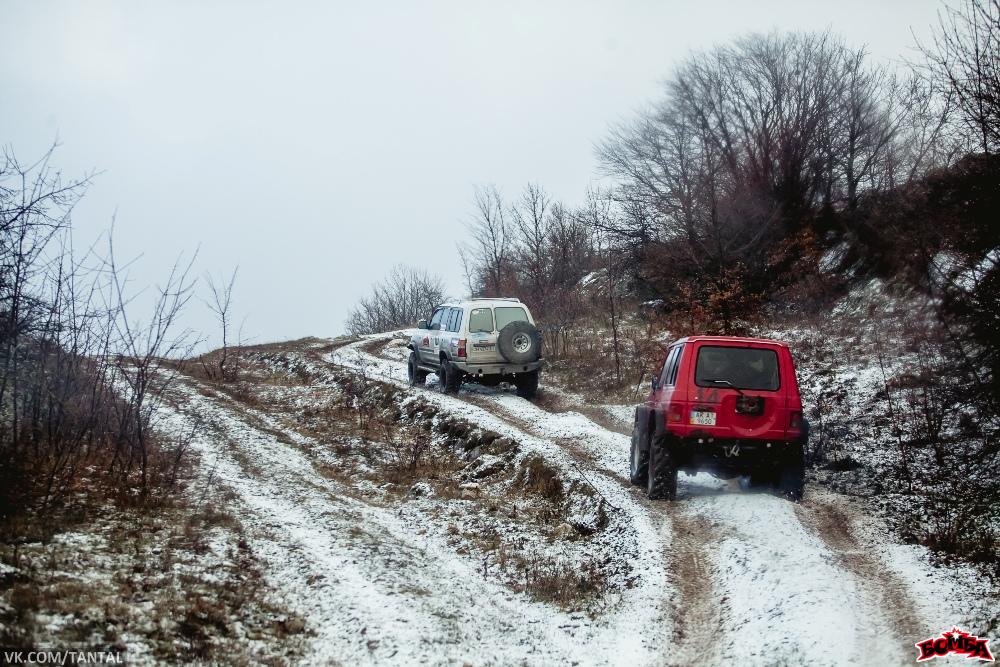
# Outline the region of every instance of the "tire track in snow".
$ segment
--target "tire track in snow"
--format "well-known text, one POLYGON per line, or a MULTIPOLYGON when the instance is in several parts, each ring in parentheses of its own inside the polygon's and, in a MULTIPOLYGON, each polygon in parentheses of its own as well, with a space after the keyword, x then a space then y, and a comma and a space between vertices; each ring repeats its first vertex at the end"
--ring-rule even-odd
POLYGON ((820 536, 798 521, 794 504, 766 494, 722 492, 689 499, 686 508, 694 520, 711 524, 720 532, 712 554, 719 592, 722 596, 723 659, 753 664, 892 664, 904 659, 893 642, 887 645, 882 638, 893 635, 892 630, 865 601, 863 590, 865 584, 842 567, 820 536))
MULTIPOLYGON (((268 564, 265 575, 307 619, 307 626, 316 632, 311 659, 372 663, 401 656, 415 657, 411 650, 420 644, 424 628, 441 643, 458 643, 461 634, 444 623, 435 628, 424 610, 401 610, 394 602, 394 582, 380 581, 366 570, 367 565, 390 571, 395 564, 381 559, 380 543, 388 546, 389 540, 375 539, 359 507, 330 491, 317 493, 317 488, 334 485, 318 483, 301 454, 278 442, 272 435, 247 424, 215 402, 189 390, 183 394, 175 409, 161 408, 158 426, 183 431, 194 417, 210 427, 215 435, 196 439, 193 445, 211 462, 214 477, 238 494, 246 510, 240 518, 256 531, 255 550, 268 564), (268 464, 265 475, 245 471, 240 460, 249 455, 255 463, 268 464), (392 637, 383 637, 384 628, 395 627, 392 637)), ((397 544, 391 554, 420 556, 406 545, 397 544)))
MULTIPOLYGON (((731 493, 725 484, 703 473, 691 478, 680 477, 678 503, 649 503, 631 488, 629 494, 658 526, 671 581, 676 585, 674 636, 676 644, 666 653, 667 664, 713 664, 723 660, 751 664, 797 663, 824 664, 909 664, 913 648, 902 638, 913 624, 912 606, 905 593, 893 594, 893 584, 905 588, 905 582, 878 573, 881 562, 873 550, 878 546, 858 543, 842 526, 846 516, 818 500, 799 505, 765 494, 731 493)), ((626 488, 628 439, 575 411, 562 412, 563 402, 540 401, 558 410, 552 413, 509 393, 474 389, 448 399, 484 407, 507 423, 554 442, 568 444, 597 470, 615 477, 626 488)), ((381 373, 400 381, 406 378, 405 362, 384 349, 392 337, 383 337, 381 346, 366 340, 366 356, 379 364, 381 373)))
POLYGON ((237 492, 246 511, 242 519, 255 533, 255 549, 269 565, 265 574, 306 616, 308 627, 316 632, 309 661, 360 664, 473 663, 568 662, 587 646, 596 663, 606 664, 646 662, 636 652, 616 651, 614 640, 621 632, 614 628, 577 628, 570 617, 549 605, 531 602, 499 585, 483 581, 474 563, 463 561, 430 536, 419 537, 395 518, 392 509, 375 508, 348 496, 338 483, 320 475, 303 452, 247 420, 247 416, 225 406, 226 397, 208 398, 189 386, 180 387, 175 407, 163 406, 158 416, 158 428, 187 433, 194 418, 211 428, 214 434, 196 438, 193 444, 212 465, 215 479, 237 492), (240 462, 249 457, 260 471, 248 472, 240 462))
MULTIPOLYGON (((713 566, 707 556, 716 532, 690 516, 675 504, 651 501, 628 481, 629 436, 601 425, 576 410, 548 410, 508 392, 474 385, 447 399, 486 409, 496 417, 522 431, 561 445, 578 463, 589 463, 593 470, 580 472, 587 478, 596 473, 610 476, 653 526, 658 537, 662 568, 674 590, 668 602, 673 613, 672 644, 660 656, 670 665, 714 664, 717 654, 721 611, 711 572, 713 566)), ((369 340, 355 345, 368 356, 381 362, 383 373, 406 377, 405 362, 388 354, 384 347, 389 341, 383 338, 380 345, 369 340)), ((680 481, 681 492, 694 494, 709 493, 719 485, 706 474, 680 481)), ((665 629, 660 626, 643 627, 639 634, 659 639, 665 629)))
MULTIPOLYGON (((541 408, 529 401, 507 393, 484 391, 472 393, 467 399, 482 405, 492 405, 496 412, 517 423, 530 432, 562 442, 577 451, 594 466, 615 476, 659 526, 663 541, 664 565, 677 593, 671 600, 674 619, 673 644, 664 656, 669 665, 711 665, 717 663, 721 617, 719 597, 714 585, 713 566, 708 555, 719 532, 692 516, 679 504, 648 500, 640 489, 632 485, 628 478, 628 459, 630 437, 596 423, 580 412, 568 409, 553 411, 541 408)), ((719 486, 711 477, 700 475, 679 480, 681 495, 710 493, 719 486)))
MULTIPOLYGON (((590 485, 612 506, 625 513, 629 520, 624 524, 633 534, 639 551, 633 565, 640 576, 640 584, 621 593, 622 600, 618 607, 602 614, 609 626, 617 627, 617 641, 623 647, 641 644, 646 651, 659 650, 657 639, 661 633, 672 629, 672 619, 665 613, 668 607, 668 575, 665 562, 672 533, 668 522, 661 516, 646 511, 646 498, 638 498, 629 484, 622 484, 621 469, 581 471, 578 466, 580 452, 571 452, 558 444, 558 437, 546 437, 523 427, 522 421, 470 401, 467 391, 459 395, 446 395, 431 388, 413 392, 439 408, 499 433, 513 437, 526 449, 537 451, 564 470, 581 473, 580 478, 590 485), (655 636, 635 632, 636 627, 657 628, 655 636), (638 642, 622 642, 621 637, 638 637, 638 642)), ((325 355, 324 360, 339 366, 357 370, 362 368, 371 377, 414 391, 406 381, 406 362, 385 353, 384 346, 392 341, 393 334, 367 338, 325 355), (372 343, 374 339, 382 341, 382 347, 372 343)), ((516 399, 531 407, 531 402, 516 399)))
MULTIPOLYGON (((801 521, 822 538, 844 568, 852 573, 857 580, 867 582, 861 591, 866 606, 876 614, 885 614, 882 623, 894 629, 901 656, 912 655, 915 643, 924 638, 914 605, 904 582, 889 569, 871 549, 857 538, 852 527, 854 520, 853 512, 836 496, 827 491, 816 489, 796 508, 796 513, 801 521)), ((862 636, 859 641, 864 641, 872 638, 862 636)), ((911 660, 899 660, 901 664, 911 660)))
POLYGON ((630 436, 631 429, 622 424, 605 410, 598 406, 593 406, 580 402, 575 404, 563 396, 551 391, 542 388, 534 400, 535 404, 552 413, 578 412, 584 415, 591 421, 609 432, 630 436))
MULTIPOLYGON (((522 398, 488 392, 472 392, 463 398, 479 406, 491 406, 497 415, 529 432, 554 440, 576 454, 579 461, 604 470, 615 476, 623 488, 629 491, 641 506, 645 508, 663 539, 663 561, 676 593, 670 600, 673 618, 673 643, 664 656, 667 665, 714 665, 717 661, 721 609, 713 582, 712 564, 707 555, 717 534, 715 530, 692 518, 675 504, 649 501, 640 490, 631 483, 621 468, 621 459, 628 454, 622 447, 620 433, 607 431, 605 443, 611 447, 602 449, 594 440, 593 424, 588 421, 580 433, 567 428, 541 428, 546 416, 564 420, 568 419, 580 426, 576 411, 562 410, 538 415, 536 406, 522 398), (610 451, 614 456, 614 463, 609 467, 607 462, 600 459, 610 451), (589 443, 581 446, 581 439, 589 443)), ((682 488, 691 485, 681 480, 682 488)))

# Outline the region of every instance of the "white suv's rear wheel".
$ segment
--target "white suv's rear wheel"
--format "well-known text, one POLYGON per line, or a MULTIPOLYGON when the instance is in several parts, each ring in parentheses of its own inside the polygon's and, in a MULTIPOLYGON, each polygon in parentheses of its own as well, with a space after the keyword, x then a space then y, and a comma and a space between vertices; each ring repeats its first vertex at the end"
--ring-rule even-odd
POLYGON ((539 382, 539 371, 519 373, 515 376, 514 381, 517 395, 523 398, 531 399, 536 395, 539 382))
POLYGON ((416 352, 411 351, 407 366, 408 384, 411 386, 421 385, 425 383, 428 372, 420 369, 416 352))
POLYGON ((456 368, 447 359, 442 359, 438 374, 441 388, 444 393, 458 393, 462 380, 462 372, 456 368))

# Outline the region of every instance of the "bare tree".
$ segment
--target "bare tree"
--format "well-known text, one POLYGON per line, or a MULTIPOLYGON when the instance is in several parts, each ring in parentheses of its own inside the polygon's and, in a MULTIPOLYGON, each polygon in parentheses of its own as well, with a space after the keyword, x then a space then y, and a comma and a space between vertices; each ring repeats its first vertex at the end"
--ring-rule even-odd
POLYGON ((728 260, 760 246, 779 223, 792 231, 801 225, 806 212, 825 206, 856 206, 862 190, 882 184, 878 173, 884 167, 888 148, 899 128, 883 102, 884 92, 894 81, 883 69, 866 66, 864 50, 852 50, 828 34, 754 35, 709 52, 695 54, 679 67, 668 82, 666 99, 631 125, 619 127, 600 149, 605 170, 626 180, 624 196, 641 202, 663 223, 660 236, 684 235, 700 254, 719 254, 728 260))
POLYGON ((584 299, 578 287, 582 277, 598 269, 602 259, 596 250, 593 220, 583 213, 571 211, 550 197, 541 185, 528 183, 517 201, 507 205, 496 188, 481 188, 476 191, 476 215, 470 224, 471 243, 459 246, 469 294, 517 297, 529 305, 536 319, 541 323, 548 349, 555 355, 566 342, 565 334, 585 310, 584 299))
MULTIPOLYGON (((612 351, 614 360, 616 382, 621 382, 622 376, 621 349, 621 290, 622 272, 616 247, 610 241, 609 235, 606 231, 597 235, 596 242, 596 251, 601 260, 607 298, 601 310, 607 313, 608 322, 612 337, 612 351)), ((615 229, 614 218, 616 214, 611 199, 592 190, 588 195, 587 205, 581 213, 591 227, 602 230, 615 229)))
MULTIPOLYGON (((35 332, 35 327, 40 324, 39 311, 43 304, 38 294, 47 269, 43 254, 51 241, 67 229, 71 212, 89 184, 89 178, 64 182, 60 173, 51 169, 49 164, 56 146, 54 145, 34 164, 24 165, 8 152, 4 152, 0 167, 0 347, 0 359, 3 365, 0 369, 0 410, 10 409, 13 431, 17 432, 18 365, 22 358, 17 352, 21 339, 35 332)), ((5 436, 6 423, 0 421, 0 438, 5 436)))
POLYGON ((898 79, 889 93, 890 97, 888 101, 897 131, 895 138, 887 147, 886 158, 886 187, 890 189, 912 184, 935 169, 951 164, 969 147, 961 134, 953 131, 955 111, 954 94, 926 77, 915 74, 907 78, 898 79))
POLYGON ((176 358, 188 350, 170 333, 187 296, 185 272, 174 272, 159 297, 148 325, 142 327, 125 315, 134 302, 125 292, 127 277, 116 263, 110 243, 108 257, 101 257, 92 247, 78 254, 73 246, 69 217, 90 179, 65 180, 49 165, 52 149, 40 160, 26 166, 7 153, 0 160, 0 522, 14 515, 47 516, 71 488, 79 491, 82 474, 89 478, 85 489, 118 490, 123 498, 146 498, 153 473, 167 484, 174 479, 183 454, 183 443, 168 454, 164 441, 151 436, 150 418, 176 369, 176 358))
POLYGON ((210 300, 206 300, 206 304, 216 317, 221 329, 222 343, 217 362, 219 377, 225 382, 237 380, 239 367, 239 347, 242 343, 237 341, 237 351, 234 363, 230 366, 230 337, 232 325, 232 316, 231 307, 232 295, 239 267, 237 266, 233 270, 227 282, 217 284, 209 273, 205 276, 210 293, 210 300))
POLYGON ((851 48, 828 33, 750 35, 733 43, 691 55, 667 81, 665 98, 634 121, 616 128, 598 150, 604 170, 622 183, 612 195, 621 213, 607 219, 609 239, 633 256, 633 282, 661 298, 674 298, 713 312, 724 330, 736 325, 741 311, 751 310, 760 295, 773 290, 775 277, 786 273, 837 219, 851 215, 869 194, 886 191, 909 172, 925 171, 938 135, 934 113, 920 119, 921 145, 912 147, 907 128, 917 115, 906 110, 907 101, 917 99, 917 89, 907 98, 907 85, 885 69, 868 65, 865 50, 851 48))
POLYGON ((185 264, 180 257, 172 267, 164 284, 158 287, 151 314, 147 322, 133 316, 131 307, 135 298, 127 292, 128 275, 116 262, 112 240, 109 235, 106 268, 108 279, 107 302, 112 313, 118 351, 116 358, 117 379, 125 384, 124 401, 119 423, 121 441, 130 445, 126 451, 117 451, 111 468, 121 467, 126 474, 138 463, 142 489, 147 491, 149 482, 151 422, 158 406, 177 378, 179 368, 176 362, 189 357, 197 342, 190 331, 174 332, 179 316, 194 294, 195 281, 190 277, 196 254, 185 264))
POLYGON ((506 206, 498 189, 494 186, 475 189, 475 216, 468 226, 472 239, 469 244, 459 244, 459 251, 463 256, 463 263, 467 271, 467 280, 473 288, 473 296, 500 296, 508 291, 512 281, 513 259, 513 243, 511 223, 506 216, 506 206))
POLYGON ((547 349, 557 354, 566 352, 567 333, 576 323, 586 310, 583 297, 578 286, 582 278, 598 268, 598 257, 593 229, 582 216, 573 213, 557 202, 549 207, 546 246, 548 307, 545 315, 543 331, 547 339, 547 349))
POLYGON ((964 0, 958 8, 947 7, 939 16, 939 25, 931 44, 919 45, 925 59, 925 72, 942 88, 952 93, 964 127, 983 153, 995 152, 1000 146, 1000 0, 964 0))
POLYGON ((511 207, 515 240, 516 271, 519 277, 520 291, 525 294, 528 305, 537 318, 546 319, 549 304, 548 295, 551 263, 547 255, 548 247, 551 200, 540 185, 529 183, 525 188, 517 205, 511 207))
POLYGON ((346 322, 347 331, 354 335, 361 335, 389 331, 400 327, 411 326, 419 319, 428 315, 433 308, 444 300, 444 283, 440 277, 431 275, 424 270, 398 265, 381 281, 373 286, 370 295, 361 299, 352 310, 346 322))

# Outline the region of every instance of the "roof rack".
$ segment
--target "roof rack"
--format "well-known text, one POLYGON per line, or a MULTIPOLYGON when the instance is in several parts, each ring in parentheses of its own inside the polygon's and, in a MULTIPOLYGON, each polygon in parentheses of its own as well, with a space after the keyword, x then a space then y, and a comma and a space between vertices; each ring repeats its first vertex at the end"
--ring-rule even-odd
POLYGON ((504 297, 474 297, 469 300, 472 301, 505 301, 521 303, 520 298, 504 297))

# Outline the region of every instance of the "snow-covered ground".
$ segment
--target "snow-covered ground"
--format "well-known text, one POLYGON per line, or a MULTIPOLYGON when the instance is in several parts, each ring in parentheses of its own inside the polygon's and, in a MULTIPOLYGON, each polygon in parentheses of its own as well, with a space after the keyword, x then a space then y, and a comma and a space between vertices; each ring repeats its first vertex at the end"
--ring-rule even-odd
MULTIPOLYGON (((237 492, 244 522, 254 538, 254 548, 266 561, 268 582, 287 596, 289 605, 307 619, 307 627, 315 632, 308 660, 377 664, 453 663, 470 662, 474 664, 567 663, 584 652, 591 663, 655 664, 659 646, 638 636, 631 642, 620 641, 636 626, 669 629, 667 573, 663 565, 664 540, 669 538, 616 480, 591 472, 585 478, 621 515, 611 522, 623 530, 602 532, 603 549, 629 554, 641 585, 620 586, 605 613, 595 616, 534 601, 484 578, 478 559, 460 556, 448 544, 447 535, 430 523, 416 524, 401 509, 358 500, 351 490, 321 474, 303 450, 318 445, 291 433, 275 432, 281 427, 263 414, 251 414, 222 395, 206 396, 191 383, 181 387, 172 407, 163 407, 158 424, 166 431, 185 432, 196 417, 209 428, 193 442, 217 480, 237 492), (241 463, 250 456, 253 467, 241 463)), ((430 393, 430 401, 456 411, 497 432, 516 438, 525 454, 539 454, 563 467, 567 478, 584 475, 568 455, 551 441, 529 435, 491 413, 449 397, 430 393)))
MULTIPOLYGON (((970 571, 932 566, 925 549, 885 541, 888 531, 858 506, 819 488, 810 488, 806 501, 798 506, 768 495, 745 493, 705 475, 681 479, 680 501, 674 505, 647 502, 634 490, 627 493, 654 523, 660 519, 668 570, 684 558, 670 551, 698 550, 702 566, 693 592, 676 591, 675 621, 687 621, 686 601, 706 617, 696 621, 714 624, 710 631, 689 634, 712 637, 713 650, 700 654, 686 646, 683 638, 664 647, 666 662, 737 660, 748 665, 799 661, 811 664, 905 664, 914 659, 913 644, 954 624, 974 624, 994 602, 982 586, 963 592, 961 582, 969 577, 970 571), (676 537, 677 526, 697 535, 687 542, 676 537), (715 604, 705 605, 698 596, 714 595, 715 604)), ((577 411, 551 413, 506 391, 469 387, 454 398, 436 394, 432 379, 430 388, 417 390, 454 409, 495 426, 498 417, 532 435, 555 443, 576 455, 575 464, 591 475, 615 476, 625 489, 628 437, 604 428, 577 411)), ((365 367, 384 380, 404 384, 406 349, 390 336, 385 336, 386 345, 378 355, 362 351, 370 341, 349 346, 330 356, 331 362, 365 367)), ((666 573, 677 589, 690 588, 691 582, 678 582, 676 570, 666 573)), ((618 409, 620 423, 630 422, 630 411, 618 409)))
MULTIPOLYGON (((398 503, 357 481, 324 474, 321 463, 332 456, 326 442, 269 413, 266 405, 247 406, 189 380, 160 414, 160 428, 185 433, 196 419, 206 426, 194 442, 208 474, 232 490, 253 550, 263 559, 265 579, 306 622, 308 648, 303 663, 420 664, 579 664, 583 665, 792 664, 864 665, 911 664, 917 655, 913 644, 957 625, 972 624, 995 599, 968 583, 969 570, 933 566, 923 548, 886 541, 890 532, 853 500, 814 486, 807 487, 805 502, 795 504, 764 494, 747 493, 707 475, 681 476, 678 502, 651 502, 627 482, 629 408, 573 405, 580 398, 543 384, 542 390, 558 397, 557 406, 526 401, 508 390, 467 386, 454 396, 439 393, 432 376, 425 388, 406 385, 405 350, 399 333, 361 339, 320 355, 304 344, 295 363, 318 377, 347 372, 386 383, 404 395, 403 403, 417 400, 516 442, 519 463, 538 456, 556 471, 568 489, 590 489, 607 521, 593 519, 594 505, 567 499, 564 521, 592 526, 585 536, 562 540, 526 526, 516 537, 538 553, 570 563, 599 562, 607 573, 606 589, 588 605, 567 607, 533 598, 489 571, 483 552, 454 536, 473 524, 477 505, 460 499, 418 498, 398 503), (597 409, 608 419, 591 419, 597 409)), ((483 486, 483 501, 503 505, 511 482, 483 486)))

